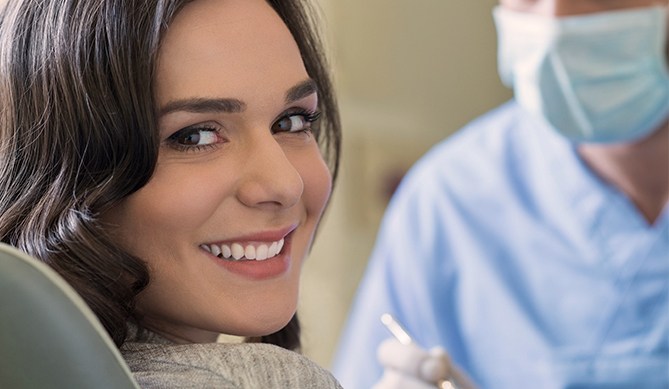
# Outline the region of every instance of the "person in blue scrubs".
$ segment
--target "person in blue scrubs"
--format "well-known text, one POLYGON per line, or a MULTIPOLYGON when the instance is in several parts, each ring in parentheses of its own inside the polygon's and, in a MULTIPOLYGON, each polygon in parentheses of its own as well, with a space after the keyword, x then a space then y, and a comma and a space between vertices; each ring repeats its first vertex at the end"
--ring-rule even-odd
POLYGON ((669 100, 668 37, 669 1, 652 0, 504 0, 493 11, 499 42, 498 65, 502 80, 514 89, 514 99, 478 119, 428 152, 409 172, 389 205, 371 258, 340 341, 333 368, 343 386, 350 389, 430 388, 454 371, 467 375, 474 385, 483 388, 669 388, 669 100), (391 336, 378 319, 384 312, 394 315, 415 340, 407 346, 387 339, 391 336), (442 378, 425 373, 425 364, 441 365, 442 378))

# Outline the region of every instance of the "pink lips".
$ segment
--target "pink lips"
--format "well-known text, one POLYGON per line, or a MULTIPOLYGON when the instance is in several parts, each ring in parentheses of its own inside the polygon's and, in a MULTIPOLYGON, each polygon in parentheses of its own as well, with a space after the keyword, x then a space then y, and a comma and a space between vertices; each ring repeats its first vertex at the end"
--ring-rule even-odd
POLYGON ((209 252, 209 256, 215 260, 216 264, 237 275, 254 280, 262 280, 277 277, 287 272, 291 266, 291 259, 292 233, 297 226, 292 225, 277 231, 266 232, 248 235, 223 242, 218 244, 228 244, 234 242, 270 242, 284 239, 284 245, 280 253, 273 257, 260 261, 243 259, 237 260, 220 259, 209 252))

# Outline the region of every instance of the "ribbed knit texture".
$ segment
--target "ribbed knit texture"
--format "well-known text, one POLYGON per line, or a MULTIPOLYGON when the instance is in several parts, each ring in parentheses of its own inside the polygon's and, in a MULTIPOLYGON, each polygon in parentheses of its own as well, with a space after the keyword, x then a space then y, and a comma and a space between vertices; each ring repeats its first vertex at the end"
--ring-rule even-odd
POLYGON ((140 337, 136 336, 121 347, 122 354, 140 386, 145 389, 172 388, 262 389, 277 388, 323 388, 342 389, 340 385, 329 372, 302 355, 273 345, 253 343, 231 344, 218 343, 196 344, 176 344, 154 333, 143 331, 140 337))

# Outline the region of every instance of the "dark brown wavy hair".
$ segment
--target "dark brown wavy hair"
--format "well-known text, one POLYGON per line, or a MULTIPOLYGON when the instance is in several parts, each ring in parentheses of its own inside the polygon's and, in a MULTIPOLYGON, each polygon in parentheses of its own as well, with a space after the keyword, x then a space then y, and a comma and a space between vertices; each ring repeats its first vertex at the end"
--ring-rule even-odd
MULTIPOLYGON (((127 322, 135 319, 135 298, 148 284, 150 275, 144 262, 121 249, 110 237, 99 216, 146 184, 155 169, 159 146, 154 88, 154 74, 161 37, 186 0, 9 0, 0 14, 0 239, 47 263, 74 287, 96 314, 116 344, 120 346, 127 338, 127 322)), ((307 72, 318 84, 320 109, 323 113, 317 138, 334 177, 337 171, 341 138, 338 111, 313 11, 306 0, 267 0, 290 30, 299 47, 307 72)), ((300 349, 299 324, 295 315, 286 327, 271 335, 249 340, 275 344, 290 349, 300 349)))

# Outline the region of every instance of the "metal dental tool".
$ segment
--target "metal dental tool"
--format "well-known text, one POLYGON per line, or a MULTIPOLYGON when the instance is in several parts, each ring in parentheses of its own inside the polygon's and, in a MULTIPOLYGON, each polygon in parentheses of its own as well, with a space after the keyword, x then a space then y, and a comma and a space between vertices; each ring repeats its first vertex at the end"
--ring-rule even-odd
MULTIPOLYGON (((412 338, 402 326, 402 325, 398 323, 392 315, 388 313, 384 313, 381 317, 381 321, 391 333, 400 343, 404 345, 408 345, 415 342, 412 338)), ((447 379, 442 379, 436 382, 436 387, 440 389, 459 389, 459 387, 454 383, 447 379)))

